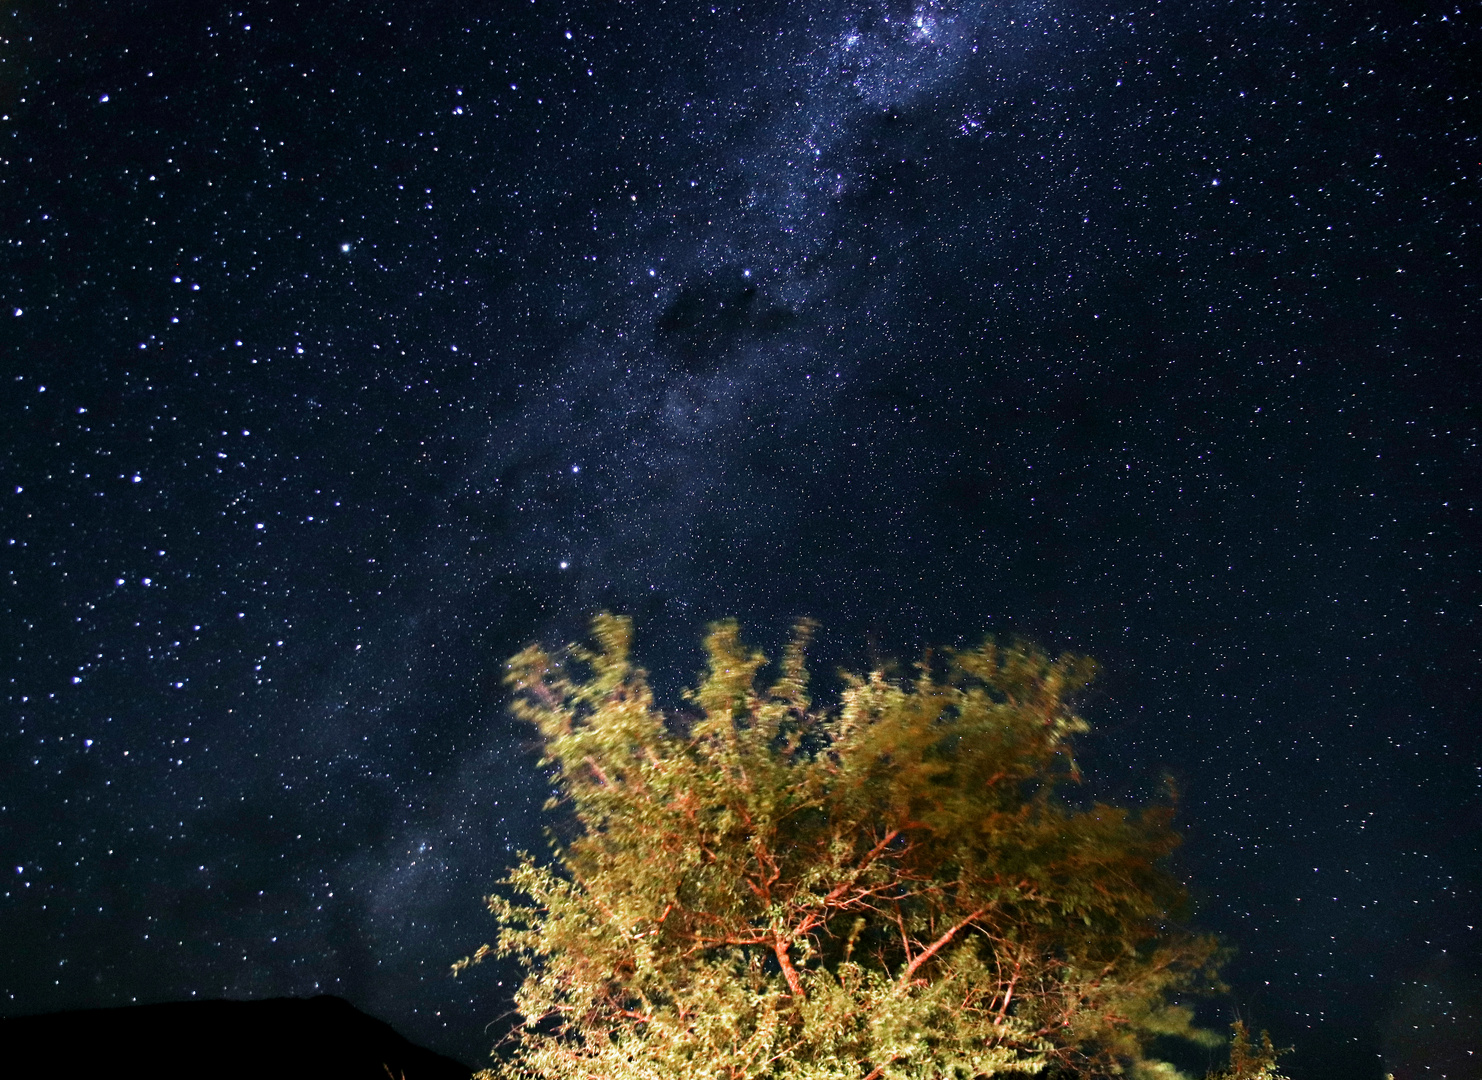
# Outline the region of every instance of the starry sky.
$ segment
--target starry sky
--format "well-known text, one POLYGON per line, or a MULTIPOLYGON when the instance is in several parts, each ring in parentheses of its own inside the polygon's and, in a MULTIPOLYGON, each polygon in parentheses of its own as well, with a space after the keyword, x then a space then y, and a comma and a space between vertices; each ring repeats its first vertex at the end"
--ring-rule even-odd
POLYGON ((1081 758, 1097 796, 1146 801, 1176 781, 1198 921, 1239 948, 1214 1024, 1241 1015, 1296 1047, 1294 1079, 1480 1075, 1478 670, 1479 132, 1475 69, 1482 10, 1474 3, 1107 2, 1103 0, 688 2, 16 2, 0 11, 0 670, 5 679, 0 741, 0 1013, 170 1000, 338 993, 435 1049, 478 1062, 508 1005, 513 973, 490 964, 455 982, 447 967, 492 932, 479 900, 519 848, 541 849, 548 787, 529 733, 504 715, 501 662, 530 639, 569 640, 602 607, 635 616, 642 658, 670 699, 698 667, 704 623, 733 614, 774 652, 799 614, 820 619, 819 671, 1014 631, 1103 662, 1081 758))

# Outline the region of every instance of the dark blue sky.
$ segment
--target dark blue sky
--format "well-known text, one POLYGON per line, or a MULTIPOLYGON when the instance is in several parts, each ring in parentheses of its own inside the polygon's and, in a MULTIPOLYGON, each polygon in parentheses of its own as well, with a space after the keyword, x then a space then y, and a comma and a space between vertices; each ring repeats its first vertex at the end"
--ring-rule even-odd
POLYGON ((0 1010, 8 1014, 155 1000, 338 992, 429 1046, 476 1061, 513 985, 494 967, 453 983, 446 968, 491 932, 478 900, 517 848, 539 848, 546 783, 499 693, 501 661, 530 638, 565 639, 602 606, 636 616, 641 655, 670 694, 696 669, 704 623, 734 614, 773 650, 798 614, 821 620, 820 670, 1008 631, 1093 654, 1104 664, 1083 757, 1094 792, 1143 801, 1177 780, 1199 921, 1237 945, 1231 1007, 1290 1044, 1294 1079, 1477 1075, 1478 924, 1478 186, 1477 5, 1342 6, 1244 1, 1179 5, 536 3, 18 4, 0 12, 1 641, 6 681, 0 762, 0 1010))

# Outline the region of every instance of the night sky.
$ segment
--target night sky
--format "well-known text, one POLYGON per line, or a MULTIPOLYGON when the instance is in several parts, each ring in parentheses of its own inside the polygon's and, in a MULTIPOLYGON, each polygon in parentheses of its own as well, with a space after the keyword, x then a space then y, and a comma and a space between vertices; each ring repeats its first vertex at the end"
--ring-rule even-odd
POLYGON ((195 998, 340 994, 430 1047, 479 1062, 515 983, 494 964, 454 982, 447 967, 494 932, 479 901, 520 847, 542 851, 549 783, 499 687, 503 660, 529 640, 569 640, 603 607, 637 618, 640 655, 669 701, 698 668, 704 623, 733 614, 774 654, 797 615, 820 619, 819 671, 1015 631, 1102 661, 1081 756, 1094 795, 1145 802, 1176 782, 1198 922, 1239 948, 1215 1025, 1240 1015, 1298 1048, 1286 1068, 1295 1079, 1482 1075, 1478 638, 1479 336, 1479 4, 1341 5, 1268 0, 732 3, 40 3, 0 9, 0 673, 0 1014, 195 998))

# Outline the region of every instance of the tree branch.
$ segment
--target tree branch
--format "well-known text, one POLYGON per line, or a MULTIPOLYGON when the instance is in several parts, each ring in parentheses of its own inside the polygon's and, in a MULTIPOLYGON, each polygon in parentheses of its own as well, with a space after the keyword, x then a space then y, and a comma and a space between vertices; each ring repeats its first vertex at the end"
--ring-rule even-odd
POLYGON ((1005 990, 1002 1003, 998 1011, 998 1016, 1000 1023, 1005 1022, 1016 985, 1021 973, 1021 965, 1017 960, 1014 965, 1014 973, 1005 990))
POLYGON ((848 891, 875 860, 902 832, 902 827, 889 830, 886 834, 861 860, 848 876, 826 895, 823 902, 825 906, 837 906, 837 901, 848 891))
POLYGON ((800 1001, 806 999, 799 974, 792 962, 789 954, 790 946, 790 939, 784 939, 779 935, 773 937, 773 949, 793 997, 800 1001))
POLYGON ((909 962, 898 981, 901 986, 907 985, 913 978, 915 973, 924 963, 948 944, 957 933, 987 911, 987 907, 980 907, 949 929, 930 945, 909 962))
POLYGON ((593 756, 589 755, 584 758, 584 762, 588 767, 596 778, 601 786, 608 787, 611 783, 607 775, 597 762, 593 756))

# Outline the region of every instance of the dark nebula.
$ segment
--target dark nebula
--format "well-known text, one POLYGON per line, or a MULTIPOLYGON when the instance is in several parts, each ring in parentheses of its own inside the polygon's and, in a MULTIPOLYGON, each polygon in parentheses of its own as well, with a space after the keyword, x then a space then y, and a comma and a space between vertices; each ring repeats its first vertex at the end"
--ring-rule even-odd
POLYGON ((718 369, 735 346, 781 335, 796 322, 796 315, 784 307, 774 304, 751 283, 749 271, 726 268, 717 275, 706 275, 701 281, 682 284, 674 299, 655 321, 655 334, 658 344, 672 347, 684 369, 694 373, 718 369))

